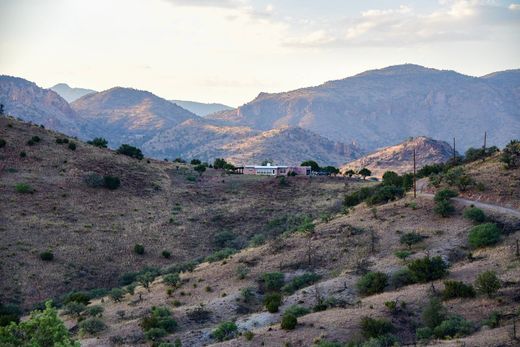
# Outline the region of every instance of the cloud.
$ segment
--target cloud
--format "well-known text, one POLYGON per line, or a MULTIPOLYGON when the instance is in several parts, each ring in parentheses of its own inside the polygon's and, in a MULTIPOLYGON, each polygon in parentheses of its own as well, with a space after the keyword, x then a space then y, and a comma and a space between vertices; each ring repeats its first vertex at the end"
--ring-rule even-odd
POLYGON ((520 20, 518 14, 513 12, 511 6, 503 6, 492 0, 440 0, 439 8, 428 13, 420 13, 410 7, 402 5, 397 8, 385 9, 372 9, 361 12, 357 17, 346 18, 334 23, 321 22, 321 28, 312 27, 306 34, 293 36, 287 39, 284 44, 289 46, 312 47, 382 46, 405 46, 414 45, 437 41, 449 42, 462 41, 475 41, 488 39, 494 35, 494 28, 509 26, 518 32, 520 20))
POLYGON ((177 6, 194 7, 204 7, 225 8, 236 8, 244 6, 244 1, 240 0, 164 0, 177 6))
POLYGON ((512 4, 510 4, 508 8, 510 9, 508 10, 515 11, 519 11, 520 9, 520 4, 514 3, 512 4))

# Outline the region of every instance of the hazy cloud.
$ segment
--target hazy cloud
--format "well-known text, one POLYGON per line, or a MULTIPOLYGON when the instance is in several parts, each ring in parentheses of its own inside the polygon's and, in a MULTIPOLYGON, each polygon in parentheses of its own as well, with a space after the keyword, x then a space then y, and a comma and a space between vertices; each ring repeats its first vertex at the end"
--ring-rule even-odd
POLYGON ((181 6, 192 7, 207 7, 228 8, 235 8, 244 6, 245 1, 241 0, 164 0, 175 5, 181 6))

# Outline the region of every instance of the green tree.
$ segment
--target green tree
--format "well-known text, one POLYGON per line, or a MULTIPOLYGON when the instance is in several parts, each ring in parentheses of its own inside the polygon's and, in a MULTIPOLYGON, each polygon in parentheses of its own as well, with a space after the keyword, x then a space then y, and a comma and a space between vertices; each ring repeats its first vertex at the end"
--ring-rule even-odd
POLYGON ((195 165, 200 165, 202 164, 200 160, 198 159, 192 159, 190 163, 192 165, 197 166, 195 165))
POLYGON ((371 176, 372 172, 369 169, 365 168, 361 168, 363 169, 359 170, 358 174, 362 176, 365 181, 366 177, 371 176))
POLYGON ((396 173, 392 171, 386 171, 383 175, 382 180, 383 178, 383 185, 387 185, 385 186, 391 185, 399 187, 403 186, 403 178, 396 173))
POLYGON ((345 176, 352 177, 355 173, 355 171, 351 169, 347 170, 344 173, 345 176))
POLYGON ((356 285, 357 288, 362 295, 371 295, 382 292, 388 283, 388 276, 381 272, 369 272, 359 279, 356 285))
POLYGON ((320 171, 320 167, 318 163, 316 161, 310 160, 306 160, 301 163, 300 166, 310 166, 312 171, 316 172, 320 171))
POLYGON ((45 304, 45 309, 41 311, 37 310, 33 311, 29 319, 25 321, 18 323, 13 322, 9 325, 5 327, 0 327, 0 345, 8 347, 22 346, 27 347, 79 347, 80 344, 71 339, 68 330, 63 323, 58 317, 56 309, 52 307, 52 302, 48 300, 45 304))
POLYGON ((423 310, 421 316, 423 324, 428 328, 433 329, 442 323, 442 322, 446 317, 446 311, 441 302, 438 298, 432 297, 426 305, 423 310))
POLYGON ((104 138, 101 137, 97 137, 92 140, 87 142, 88 144, 101 148, 107 148, 108 141, 104 138))
POLYGON ((213 167, 216 169, 224 169, 227 163, 225 159, 223 158, 217 158, 214 160, 213 167))
POLYGON ((410 262, 407 266, 410 271, 413 278, 415 282, 423 283, 439 279, 443 277, 448 273, 447 269, 448 267, 446 263, 444 262, 440 256, 432 257, 426 256, 426 257, 414 260, 410 262))
POLYGON ((237 333, 238 329, 237 325, 235 323, 231 322, 223 322, 212 332, 211 336, 218 341, 224 341, 229 340, 235 337, 237 333))
POLYGON ((282 315, 281 327, 282 329, 287 330, 293 330, 296 328, 297 324, 297 317, 292 314, 288 313, 284 313, 283 317, 282 315))
POLYGON ((485 223, 474 227, 469 231, 468 238, 469 244, 474 248, 478 248, 493 245, 499 241, 501 237, 501 232, 499 228, 495 224, 491 223, 485 223))
POLYGON ((511 169, 516 168, 520 166, 520 140, 512 140, 503 150, 500 160, 502 162, 505 164, 506 168, 511 169))
POLYGON ((204 165, 200 164, 199 164, 194 167, 194 169, 197 173, 198 171, 199 176, 203 176, 201 175, 206 171, 206 167, 204 165))
POLYGON ((478 275, 475 284, 476 289, 478 293, 485 294, 489 297, 491 297, 500 289, 501 285, 500 281, 497 276, 495 272, 491 271, 487 271, 478 275))
POLYGON ((144 157, 140 149, 130 145, 126 144, 122 144, 117 150, 117 153, 132 157, 140 160, 144 157))

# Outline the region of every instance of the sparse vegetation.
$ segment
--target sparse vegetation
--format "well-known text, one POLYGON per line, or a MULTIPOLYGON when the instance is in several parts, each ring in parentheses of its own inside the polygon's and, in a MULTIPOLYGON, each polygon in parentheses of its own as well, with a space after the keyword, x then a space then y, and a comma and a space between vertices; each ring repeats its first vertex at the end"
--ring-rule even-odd
POLYGON ((285 279, 284 280, 285 277, 283 273, 277 272, 272 272, 268 273, 263 273, 262 278, 263 289, 268 292, 277 292, 281 290, 284 285, 285 279))
POLYGON ((75 151, 77 147, 76 143, 73 142, 69 142, 68 146, 68 150, 69 148, 70 150, 75 151))
POLYGON ((171 273, 173 274, 168 274, 163 276, 163 282, 168 285, 176 287, 175 286, 179 285, 180 281, 180 277, 178 273, 171 273))
POLYGON ((155 341, 165 336, 169 333, 173 333, 176 329, 178 325, 176 321, 172 317, 171 313, 169 309, 164 307, 152 307, 150 315, 146 316, 141 320, 140 324, 142 328, 145 333, 145 338, 152 341, 155 341))
POLYGON ((103 176, 104 186, 110 190, 114 190, 118 188, 119 188, 121 183, 119 178, 114 176, 103 176))
POLYGON ((124 290, 123 290, 119 288, 114 288, 110 291, 109 295, 115 303, 116 302, 120 302, 123 297, 125 293, 124 290))
POLYGON ((411 232, 409 233, 403 234, 400 238, 400 243, 406 245, 410 248, 411 248, 411 246, 422 241, 425 237, 415 232, 411 232))
POLYGON ((439 215, 445 218, 451 215, 455 210, 455 209, 450 199, 459 195, 455 191, 448 189, 443 189, 436 193, 434 199, 435 203, 434 212, 439 215))
POLYGON ((520 140, 512 140, 503 150, 500 159, 505 165, 506 169, 512 169, 520 167, 520 140))
POLYGON ((298 276, 295 277, 281 288, 284 293, 291 294, 300 289, 308 286, 316 282, 320 279, 320 276, 314 273, 305 273, 305 274, 298 276))
POLYGON ((107 148, 108 142, 105 138, 99 137, 97 137, 90 141, 87 141, 87 143, 96 147, 103 148, 107 148))
POLYGON ((236 253, 236 250, 232 248, 224 248, 224 249, 217 251, 210 255, 205 258, 205 261, 210 262, 214 262, 226 259, 236 253))
POLYGON ((294 316, 298 318, 299 317, 309 314, 311 312, 309 309, 302 306, 296 305, 292 305, 285 310, 284 314, 289 314, 294 316))
POLYGON ((361 320, 361 329, 362 335, 366 338, 376 338, 392 333, 395 329, 391 322, 385 319, 376 319, 369 317, 363 317, 361 320))

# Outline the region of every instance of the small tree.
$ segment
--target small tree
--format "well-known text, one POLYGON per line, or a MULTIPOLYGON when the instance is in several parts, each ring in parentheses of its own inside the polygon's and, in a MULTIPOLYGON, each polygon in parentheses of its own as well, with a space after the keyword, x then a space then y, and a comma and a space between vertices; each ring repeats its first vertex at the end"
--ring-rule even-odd
POLYGON ((478 248, 493 245, 499 241, 501 237, 501 233, 499 229, 495 224, 491 223, 486 223, 473 227, 470 231, 468 237, 469 244, 474 248, 478 248))
POLYGON ((421 259, 416 259, 409 263, 408 267, 415 282, 423 283, 439 279, 443 277, 448 273, 447 269, 448 267, 446 263, 444 262, 440 256, 432 257, 427 256, 421 259))
POLYGON ((117 150, 117 153, 132 157, 140 160, 144 157, 140 149, 130 145, 126 144, 122 144, 117 150))
POLYGON ((359 291, 363 295, 370 295, 382 292, 388 283, 388 276, 381 272, 370 272, 361 277, 358 281, 356 285, 359 291))
POLYGON ((145 251, 145 249, 143 245, 141 244, 135 244, 133 249, 135 254, 143 255, 145 251))
POLYGON ((195 166, 200 165, 201 165, 201 161, 198 159, 192 159, 190 163, 190 164, 195 166))
POLYGON ((520 140, 513 140, 503 149, 500 159, 505 165, 507 169, 511 169, 516 168, 520 166, 520 140))
POLYGON ((300 166, 307 166, 311 167, 311 170, 315 172, 316 172, 320 171, 320 167, 318 163, 316 161, 310 160, 306 160, 301 163, 300 166))
POLYGON ((485 213, 480 209, 475 207, 471 207, 466 209, 465 209, 463 214, 464 218, 469 219, 475 223, 483 223, 486 219, 485 213))
POLYGON ((350 169, 346 171, 345 170, 344 175, 349 177, 350 179, 355 173, 355 171, 351 169, 350 169))
POLYGON ((97 137, 92 140, 87 142, 88 144, 101 148, 107 148, 108 141, 104 138, 101 137, 97 137))
POLYGON ((277 293, 270 293, 266 295, 264 299, 264 305, 268 311, 268 312, 273 313, 279 312, 278 311, 278 309, 281 304, 282 300, 282 298, 281 294, 277 293))
POLYGON ((227 163, 225 159, 223 158, 217 158, 214 160, 213 167, 216 169, 224 169, 227 163))
POLYGON ((286 313, 282 316, 281 327, 282 329, 287 330, 293 330, 296 328, 297 324, 297 317, 292 314, 288 313, 286 313))
POLYGON ((235 323, 231 322, 223 322, 212 332, 211 336, 218 341, 224 341, 232 339, 236 336, 238 329, 237 325, 235 323))
POLYGON ((203 176, 201 175, 206 171, 206 167, 204 165, 200 164, 198 164, 198 165, 194 167, 194 169, 197 173, 198 171, 199 176, 203 176))
POLYGON ((426 305, 423 310, 421 316, 423 324, 428 328, 433 329, 440 324, 446 317, 446 311, 441 302, 438 298, 432 297, 426 305))
POLYGON ((114 288, 110 291, 109 295, 114 302, 120 302, 123 297, 125 293, 121 288, 114 288))
POLYGON ((358 174, 362 176, 365 181, 366 177, 371 176, 372 172, 369 169, 365 168, 361 168, 363 169, 359 170, 358 174))
POLYGON ((150 291, 150 289, 149 287, 153 280, 154 280, 154 276, 149 272, 147 272, 143 274, 138 276, 137 279, 140 284, 149 291, 150 291))
POLYGON ((412 245, 418 243, 422 241, 425 237, 415 232, 412 232, 404 234, 400 237, 400 243, 408 246, 408 248, 411 248, 412 245))
POLYGON ((487 271, 478 275, 478 276, 475 282, 475 286, 478 293, 482 294, 486 294, 490 298, 500 289, 501 285, 500 281, 496 275, 496 273, 492 271, 487 271))

